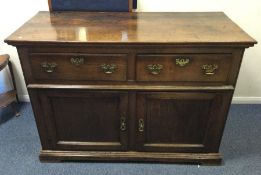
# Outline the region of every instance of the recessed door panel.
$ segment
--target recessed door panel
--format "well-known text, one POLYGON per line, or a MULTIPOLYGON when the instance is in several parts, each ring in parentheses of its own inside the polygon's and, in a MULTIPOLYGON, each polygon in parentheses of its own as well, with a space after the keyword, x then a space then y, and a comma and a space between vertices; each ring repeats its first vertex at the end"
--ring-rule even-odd
POLYGON ((180 92, 164 93, 157 92, 153 93, 139 93, 137 99, 137 139, 138 149, 145 151, 162 151, 166 152, 170 151, 179 152, 206 152, 218 145, 210 145, 211 140, 207 140, 205 139, 215 132, 211 132, 209 131, 217 129, 214 122, 219 120, 224 108, 222 101, 223 99, 228 97, 228 94, 216 93, 200 93, 188 92, 184 93, 180 92))
POLYGON ((128 101, 127 93, 117 92, 93 92, 65 91, 45 91, 40 93, 41 102, 44 103, 44 113, 48 124, 49 132, 54 132, 51 135, 51 140, 55 149, 62 149, 69 150, 73 149, 80 150, 121 150, 126 149, 127 143, 127 122, 128 118, 127 113, 127 107, 128 101))

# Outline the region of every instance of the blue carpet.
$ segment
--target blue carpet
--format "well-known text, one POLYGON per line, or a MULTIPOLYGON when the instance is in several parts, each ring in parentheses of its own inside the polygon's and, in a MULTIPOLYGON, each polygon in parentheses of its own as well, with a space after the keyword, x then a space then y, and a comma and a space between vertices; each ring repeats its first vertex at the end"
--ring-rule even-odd
POLYGON ((40 145, 37 131, 30 103, 22 103, 20 106, 21 118, 14 118, 11 109, 7 108, 0 111, 0 175, 73 175, 122 175, 136 175, 140 174, 145 175, 157 175, 161 174, 168 175, 185 175, 189 174, 198 175, 261 175, 261 105, 232 105, 226 127, 221 147, 221 151, 224 155, 224 165, 220 166, 207 166, 187 165, 165 164, 131 163, 86 163, 81 162, 53 163, 40 163, 38 159, 38 153, 40 149, 40 145))

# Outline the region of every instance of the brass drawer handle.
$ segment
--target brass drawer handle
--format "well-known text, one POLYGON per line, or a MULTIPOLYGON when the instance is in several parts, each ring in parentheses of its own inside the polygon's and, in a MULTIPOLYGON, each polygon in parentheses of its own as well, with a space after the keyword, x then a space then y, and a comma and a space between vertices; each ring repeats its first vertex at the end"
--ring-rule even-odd
POLYGON ((126 117, 121 117, 120 120, 120 130, 122 131, 126 131, 127 127, 126 122, 126 117))
POLYGON ((42 69, 43 68, 46 73, 50 73, 54 72, 54 71, 57 66, 57 64, 56 63, 44 62, 42 63, 41 64, 42 69))
POLYGON ((144 120, 143 119, 139 119, 138 124, 138 128, 139 132, 144 132, 144 120))
POLYGON ((78 66, 84 64, 84 58, 80 58, 76 57, 77 58, 71 58, 70 60, 73 65, 78 66))
POLYGON ((205 75, 215 75, 216 72, 214 72, 218 69, 218 65, 216 64, 205 64, 203 65, 202 66, 202 70, 203 70, 205 75))
POLYGON ((101 65, 100 66, 101 70, 106 74, 110 74, 114 73, 117 68, 117 65, 113 64, 103 64, 101 65))
POLYGON ((160 74, 163 68, 163 65, 159 64, 149 64, 151 65, 147 65, 147 67, 146 67, 149 72, 150 73, 154 75, 156 75, 160 74))
POLYGON ((188 63, 189 65, 190 59, 188 58, 176 58, 176 65, 181 66, 179 67, 183 67, 187 65, 188 63))

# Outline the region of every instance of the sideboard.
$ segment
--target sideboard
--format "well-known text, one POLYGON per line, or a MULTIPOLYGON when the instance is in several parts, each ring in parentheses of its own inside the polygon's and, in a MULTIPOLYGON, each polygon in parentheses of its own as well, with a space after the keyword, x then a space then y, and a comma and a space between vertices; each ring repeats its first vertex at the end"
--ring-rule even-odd
POLYGON ((222 159, 219 148, 228 113, 245 49, 257 43, 222 12, 194 12, 152 13, 68 12, 40 12, 4 41, 17 47, 42 146, 39 160, 52 161, 77 160, 102 161, 132 161, 177 162, 211 164, 220 164, 222 159))

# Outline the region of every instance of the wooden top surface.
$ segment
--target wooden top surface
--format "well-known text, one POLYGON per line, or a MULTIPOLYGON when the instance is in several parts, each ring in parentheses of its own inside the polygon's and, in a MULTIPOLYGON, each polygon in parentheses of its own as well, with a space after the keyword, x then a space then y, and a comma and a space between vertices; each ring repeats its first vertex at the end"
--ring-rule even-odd
POLYGON ((148 44, 155 44, 159 43, 168 44, 210 44, 219 45, 221 44, 230 45, 238 44, 236 45, 251 46, 257 42, 247 34, 228 18, 224 13, 220 12, 161 12, 128 13, 108 12, 103 13, 99 12, 40 12, 5 40, 5 42, 15 45, 25 44, 48 43, 48 44, 57 42, 62 43, 112 43, 139 44, 143 43, 148 44))

